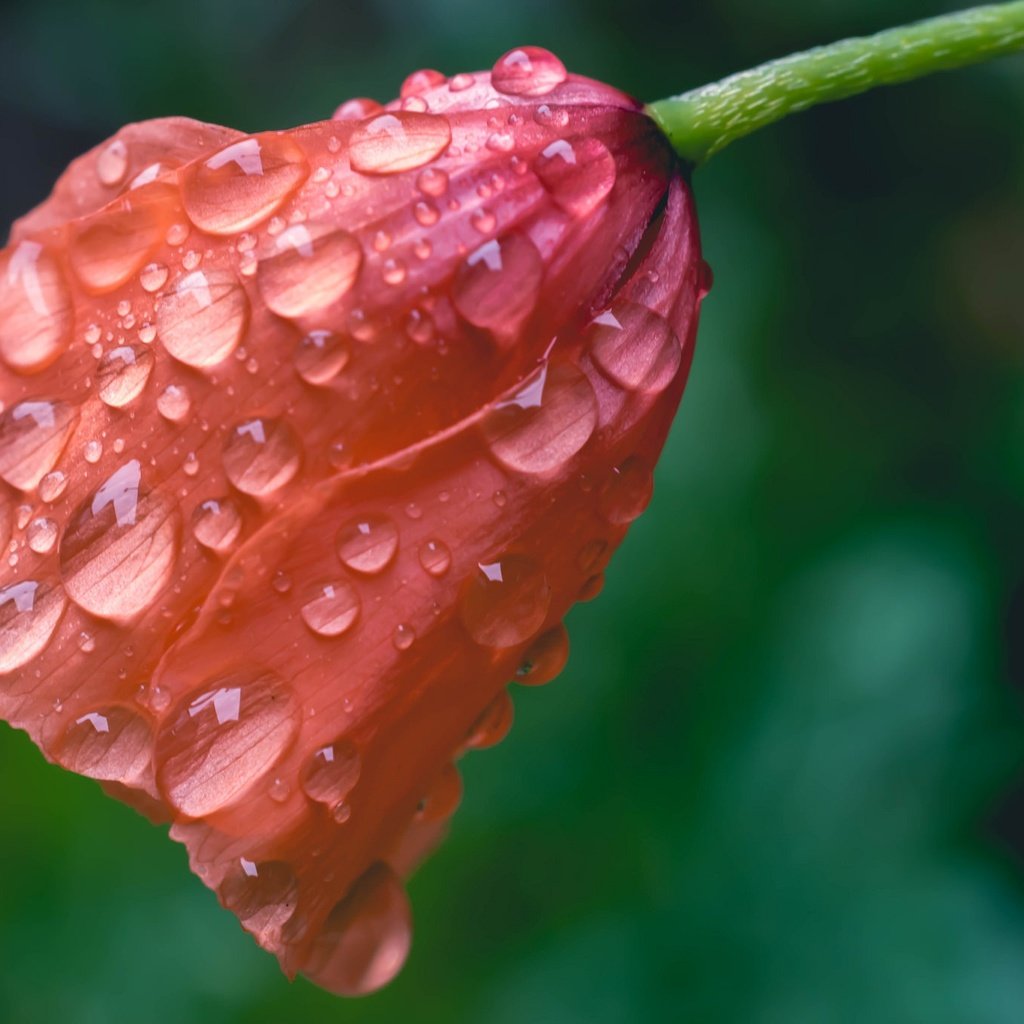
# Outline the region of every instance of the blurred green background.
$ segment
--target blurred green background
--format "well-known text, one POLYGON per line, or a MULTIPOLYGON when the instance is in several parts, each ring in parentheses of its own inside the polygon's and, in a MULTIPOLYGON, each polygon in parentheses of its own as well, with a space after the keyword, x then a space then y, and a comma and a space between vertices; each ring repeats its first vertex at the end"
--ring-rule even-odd
MULTIPOLYGON (((567 672, 550 687, 516 692, 517 725, 501 747, 463 761, 467 792, 448 841, 411 882, 418 932, 408 967, 388 990, 362 1001, 338 1001, 301 980, 291 986, 188 870, 183 849, 90 783, 47 766, 23 735, 0 729, 0 1018, 5 1024, 336 1021, 525 1024, 896 1022, 1017 1024, 1024 1019, 1024 284, 1024 60, 1015 59, 817 110, 734 146, 696 177, 707 256, 716 273, 688 392, 658 474, 655 500, 612 565, 603 597, 570 615, 573 652, 567 672)), ((106 0, 36 0, 0 8, 0 219, 6 224, 44 196, 65 162, 127 121, 178 112, 251 130, 322 119, 349 95, 393 96, 406 73, 425 64, 450 72, 486 66, 516 43, 548 45, 570 66, 651 100, 797 48, 953 8, 939 0, 701 0, 375 1, 215 0, 129 5, 106 0)))

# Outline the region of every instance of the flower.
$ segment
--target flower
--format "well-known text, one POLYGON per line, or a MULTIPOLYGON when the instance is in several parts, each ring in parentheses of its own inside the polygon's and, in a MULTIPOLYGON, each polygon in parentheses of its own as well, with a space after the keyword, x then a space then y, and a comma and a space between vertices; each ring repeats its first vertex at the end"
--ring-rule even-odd
POLYGON ((604 85, 572 75, 547 51, 523 47, 503 56, 489 74, 412 74, 395 102, 350 101, 330 121, 253 136, 176 117, 131 126, 72 164, 45 203, 18 222, 0 259, 0 477, 5 481, 0 531, 11 552, 0 577, 0 713, 64 768, 95 778, 186 844, 193 869, 283 967, 341 994, 370 991, 396 974, 410 945, 409 910, 401 880, 438 841, 461 796, 457 757, 500 740, 512 722, 507 682, 546 683, 567 659, 566 610, 598 593, 607 559, 651 497, 652 471, 685 383, 705 280, 690 192, 666 142, 635 101, 604 85))

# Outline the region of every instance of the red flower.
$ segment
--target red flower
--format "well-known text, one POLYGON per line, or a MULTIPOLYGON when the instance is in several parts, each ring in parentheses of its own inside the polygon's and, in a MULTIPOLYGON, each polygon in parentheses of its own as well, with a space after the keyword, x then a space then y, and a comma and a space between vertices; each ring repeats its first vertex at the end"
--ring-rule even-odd
POLYGON ((2 534, 11 551, 0 578, 0 712, 65 768, 96 778, 187 844, 193 868, 283 966, 340 993, 368 991, 393 977, 409 948, 409 914, 401 880, 439 839, 461 793, 456 757, 500 740, 512 721, 506 682, 544 683, 562 668, 568 649, 562 618, 575 601, 596 596, 607 559, 651 497, 651 474, 685 382, 704 282, 690 193, 664 140, 636 103, 605 85, 569 75, 552 54, 526 47, 503 56, 489 75, 414 74, 388 107, 352 100, 329 122, 251 136, 178 118, 133 125, 72 164, 47 202, 17 223, 0 260, 0 476, 5 482, 2 534))

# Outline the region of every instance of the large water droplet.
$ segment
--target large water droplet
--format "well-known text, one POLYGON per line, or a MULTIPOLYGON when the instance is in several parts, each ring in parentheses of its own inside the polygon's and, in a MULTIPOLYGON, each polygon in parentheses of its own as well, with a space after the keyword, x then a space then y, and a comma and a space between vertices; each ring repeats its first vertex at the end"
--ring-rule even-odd
POLYGON ((292 429, 281 419, 257 418, 239 424, 229 431, 223 451, 223 465, 228 478, 240 491, 255 496, 268 494, 287 484, 297 473, 301 462, 299 443, 292 429))
POLYGON ((195 538, 203 546, 213 551, 224 552, 232 546, 239 536, 242 526, 242 517, 238 506, 231 497, 208 499, 195 508, 192 518, 192 527, 195 538))
POLYGON ((474 641, 484 646, 496 648, 512 647, 530 638, 541 628, 547 615, 551 596, 551 589, 543 572, 532 559, 519 555, 506 555, 497 561, 480 564, 464 586, 461 607, 462 620, 474 641))
POLYGON ((173 357, 190 366, 203 368, 217 364, 233 352, 245 331, 249 314, 249 303, 245 291, 230 272, 223 270, 197 270, 178 279, 171 291, 159 300, 156 306, 156 325, 159 336, 165 347, 173 357))
POLYGON ((52 751, 54 758, 66 768, 79 774, 102 780, 114 780, 130 784, 140 779, 148 769, 153 737, 148 724, 132 710, 115 705, 102 707, 82 715, 70 724, 52 751))
POLYGON ((343 526, 337 535, 337 552, 342 563, 354 571, 368 575, 379 573, 389 565, 397 552, 399 537, 397 525, 387 516, 367 516, 354 519, 343 526))
POLYGON ((599 508, 607 520, 614 524, 626 524, 638 518, 649 504, 653 490, 653 477, 650 467, 640 457, 630 457, 614 470, 599 496, 599 508))
POLYGON ((557 469, 579 451, 591 437, 597 422, 596 398, 587 379, 576 367, 569 364, 545 365, 511 397, 496 404, 483 420, 483 431, 493 454, 500 463, 512 469, 529 473, 544 473, 557 469))
POLYGON ((564 209, 580 218, 590 214, 611 192, 616 180, 616 167, 614 158, 605 145, 597 139, 591 137, 576 140, 572 143, 563 139, 556 140, 546 147, 537 158, 534 169, 539 179, 558 204, 564 209))
POLYGON ((272 948, 279 942, 281 929, 294 914, 298 895, 298 884, 294 873, 288 864, 282 861, 257 862, 241 857, 228 871, 220 887, 220 896, 225 907, 235 913, 247 931, 253 934, 261 945, 272 948))
POLYGON ((65 594, 59 586, 33 581, 23 581, 0 588, 0 674, 8 673, 24 665, 44 649, 54 632, 66 605, 65 594))
POLYGON ((495 89, 506 94, 531 97, 545 95, 567 79, 567 69, 553 53, 538 47, 528 46, 509 51, 496 62, 491 72, 491 83, 495 89))
POLYGON ((297 224, 285 229, 274 240, 275 249, 260 261, 257 279, 261 295, 269 308, 282 317, 301 317, 324 309, 345 295, 355 283, 363 258, 361 246, 354 236, 341 229, 330 230, 324 225, 297 224))
POLYGON ((16 488, 27 491, 34 489, 53 468, 65 447, 78 419, 78 409, 60 402, 36 400, 22 402, 8 409, 0 419, 0 477, 16 488))
POLYGON ((104 482, 91 499, 82 505, 68 523, 60 544, 61 571, 68 594, 80 607, 98 616, 122 621, 129 619, 152 604, 172 573, 178 545, 178 516, 173 504, 158 493, 145 493, 141 487, 141 466, 136 459, 121 467, 104 482))
POLYGON ((563 669, 568 659, 569 649, 568 632, 561 623, 539 636, 529 647, 516 672, 516 682, 525 685, 537 686, 552 681, 563 669))
POLYGON ((166 799, 180 812, 191 817, 202 817, 232 803, 277 762, 298 733, 299 707, 290 688, 272 672, 240 670, 213 678, 173 710, 156 738, 157 781, 166 799))
POLYGON ((69 339, 74 319, 74 308, 67 284, 55 258, 37 242, 23 241, 0 255, 0 355, 12 369, 26 373, 38 372, 50 364, 60 355, 69 339))
POLYGON ((361 759, 358 751, 352 743, 343 739, 338 740, 316 751, 305 767, 301 779, 303 791, 313 800, 326 805, 333 815, 343 805, 358 781, 361 770, 361 759))
POLYGON ((187 215, 197 227, 212 234, 229 235, 249 229, 272 215, 307 178, 309 167, 303 151, 285 134, 265 133, 233 143, 204 161, 195 161, 181 172, 182 194, 187 215))
POLYGON ((316 385, 326 384, 345 368, 350 358, 350 347, 345 339, 329 330, 315 330, 308 333, 297 345, 294 358, 296 369, 300 377, 308 383, 316 385))
POLYGON ((350 163, 354 170, 368 174, 391 174, 418 168, 437 157, 451 143, 451 126, 444 116, 408 111, 396 111, 378 115, 362 124, 353 132, 349 144, 350 163))
POLYGON ((123 198, 114 205, 74 227, 68 250, 69 261, 78 279, 86 289, 95 294, 106 293, 123 285, 139 271, 154 248, 162 241, 170 214, 172 189, 167 184, 157 184, 131 194, 131 198, 123 198))
POLYGON ((643 306, 623 302, 597 317, 587 329, 592 359, 603 374, 621 387, 649 394, 658 394, 666 388, 678 372, 681 362, 681 349, 676 335, 664 319, 643 306))
POLYGON ((513 723, 514 707, 507 690, 502 689, 484 710, 470 729, 465 742, 466 746, 471 749, 485 749, 498 744, 509 732, 513 723))
POLYGON ((471 253, 457 271, 451 292, 457 310, 467 321, 476 326, 501 332, 513 331, 518 323, 534 309, 543 274, 543 263, 535 246, 524 236, 515 233, 486 242, 471 253))
POLYGON ((353 586, 344 580, 337 580, 319 585, 311 589, 309 599, 301 608, 301 615, 305 623, 313 632, 326 637, 333 637, 341 635, 350 630, 359 615, 361 606, 359 595, 353 586))
POLYGON ((388 865, 377 862, 355 882, 344 899, 335 906, 312 946, 302 972, 318 985, 340 995, 358 995, 368 993, 385 985, 395 977, 405 962, 411 943, 411 915, 407 896, 401 882, 388 865))
POLYGON ((118 408, 125 406, 141 394, 149 378, 154 362, 154 358, 151 349, 143 345, 122 345, 111 350, 102 357, 97 368, 97 386, 100 397, 107 405, 118 408))

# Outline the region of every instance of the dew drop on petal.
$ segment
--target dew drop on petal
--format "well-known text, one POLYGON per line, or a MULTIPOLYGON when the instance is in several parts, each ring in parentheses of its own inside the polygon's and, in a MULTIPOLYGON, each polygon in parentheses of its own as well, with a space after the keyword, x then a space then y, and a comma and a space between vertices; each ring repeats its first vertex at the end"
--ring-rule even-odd
POLYGON ((314 330, 305 335, 296 346, 294 360, 297 373, 306 382, 315 385, 325 385, 346 367, 350 357, 350 347, 344 338, 329 330, 314 330))
POLYGON ((0 418, 0 477, 16 488, 27 491, 34 489, 53 468, 64 449, 78 421, 78 412, 76 408, 61 402, 40 399, 21 402, 8 409, 0 418))
POLYGON ((650 502, 653 490, 653 478, 651 470, 645 461, 638 457, 630 457, 613 470, 612 474, 602 490, 599 499, 600 511, 609 522, 618 525, 632 522, 642 514, 650 502))
POLYGON ((569 653, 569 641, 567 631, 562 623, 540 635, 528 648, 516 672, 515 681, 520 684, 534 686, 546 684, 556 677, 564 669, 569 653))
POLYGON ((494 648, 508 648, 528 640, 540 629, 546 619, 551 597, 551 589, 542 570, 532 559, 521 555, 507 555, 494 562, 480 564, 464 585, 461 606, 462 621, 473 640, 483 646, 494 648))
POLYGON ((464 743, 470 749, 485 749, 498 744, 509 732, 513 723, 514 709, 511 698, 506 690, 502 689, 483 711, 471 728, 464 743))
POLYGON ((64 350, 69 341, 74 319, 74 307, 66 281, 54 256, 40 244, 32 241, 23 241, 0 254, 0 357, 14 370, 25 373, 38 372, 53 362, 64 350))
POLYGON ((65 530, 59 546, 61 572, 67 593, 78 606, 95 615, 121 621, 129 619, 152 604, 171 576, 176 559, 179 533, 178 515, 174 505, 158 492, 145 493, 141 485, 141 468, 138 460, 132 460, 116 470, 72 516, 65 530))
POLYGON ((483 432, 493 455, 503 466, 526 473, 547 473, 563 465, 587 443, 597 424, 597 404, 590 382, 574 365, 562 363, 551 366, 546 363, 510 397, 497 403, 483 420, 483 432))
POLYGON ((461 801, 463 790, 461 775, 454 763, 447 762, 432 781, 428 791, 421 800, 414 818, 420 822, 440 822, 452 816, 461 801))
POLYGON ((538 47, 528 46, 509 51, 496 62, 491 71, 491 83, 497 91, 512 95, 536 97, 549 93, 567 79, 567 69, 553 53, 538 47))
POLYGON ((256 496, 266 495, 287 484, 297 473, 301 462, 299 442, 291 428, 283 420, 270 418, 255 418, 239 423, 229 430, 223 450, 223 464, 228 480, 242 492, 256 496))
POLYGON ((360 121, 383 110, 382 106, 378 101, 367 98, 353 98, 342 103, 336 110, 332 116, 332 120, 343 121, 360 121))
POLYGON ((397 552, 399 539, 398 528, 392 520, 385 516, 366 516, 356 518, 345 524, 338 533, 336 543, 338 555, 343 564, 354 571, 367 575, 379 573, 389 565, 397 552))
POLYGON ((141 394, 149 378, 154 362, 152 351, 144 345, 122 345, 108 351, 101 359, 97 367, 97 390, 104 403, 115 408, 120 408, 128 404, 141 394))
POLYGON ((562 139, 552 142, 538 156, 534 164, 534 169, 540 181, 558 204, 568 212, 580 218, 590 215, 609 194, 614 186, 616 178, 616 165, 612 154, 599 139, 585 138, 572 142, 562 139))
POLYGON ((336 637, 348 632, 352 627, 359 615, 361 607, 359 595, 351 584, 343 580, 336 580, 313 587, 309 592, 308 599, 301 609, 301 616, 306 625, 316 634, 326 637, 336 637))
POLYGON ((190 817, 203 817, 233 802, 275 765, 297 735, 301 710, 290 688, 272 672, 240 669, 213 678, 182 701, 167 718, 156 739, 155 758, 158 784, 165 798, 176 810, 190 817))
POLYGON ((163 264, 154 262, 144 266, 140 273, 140 284, 146 292, 153 293, 158 291, 166 284, 169 272, 167 267, 163 264))
POLYGON ((405 623, 401 623, 396 626, 392 636, 392 641, 395 648, 400 651, 404 651, 409 649, 415 641, 415 633, 412 627, 405 623))
POLYGON ((303 790, 310 799, 325 805, 332 810, 344 803, 358 781, 362 766, 359 752, 352 743, 344 739, 339 739, 316 751, 308 761, 302 773, 300 782, 303 790))
POLYGON ((204 160, 196 160, 181 172, 182 197, 189 219, 200 229, 216 235, 229 235, 249 229, 272 215, 308 177, 309 167, 304 152, 285 133, 265 133, 235 142, 204 160))
POLYGON ((66 596, 59 586, 26 579, 0 588, 0 674, 5 674, 22 667, 43 650, 52 636, 66 606, 66 596))
POLYGON ((183 421, 191 410, 191 400, 187 388, 183 385, 169 384, 157 398, 157 410, 162 417, 174 423, 183 421))
POLYGON ((535 246, 524 236, 514 233, 484 243, 470 254, 459 268, 453 284, 452 295, 456 309, 468 322, 476 326, 497 331, 512 329, 534 309, 543 275, 543 263, 535 246))
POLYGON ((448 546, 441 540, 432 538, 424 541, 419 547, 419 561, 424 570, 430 575, 436 577, 444 576, 448 571, 451 565, 451 552, 448 546))
POLYGON ((52 750, 53 756, 63 767, 90 778, 128 783, 137 782, 149 768, 153 737, 150 728, 146 721, 132 710, 118 705, 99 707, 81 715, 71 722, 52 750))
POLYGON ((66 489, 68 481, 67 476, 58 470, 46 474, 40 481, 38 491, 40 499, 45 502, 50 503, 57 501, 66 489))
POLYGON ((349 144, 350 163, 353 170, 367 174, 383 175, 407 171, 420 167, 437 157, 451 142, 451 129, 448 119, 442 116, 410 111, 396 111, 378 115, 360 125, 352 134, 349 144))
POLYGON ((55 545, 58 533, 57 523, 52 519, 41 517, 30 521, 26 529, 26 539, 31 550, 39 554, 49 553, 55 545))
POLYGON ((436 167, 426 167, 417 175, 416 182, 417 188, 425 195, 436 198, 444 195, 449 188, 449 178, 446 172, 436 167))
POLYGON ((295 911, 298 894, 298 882, 290 866, 282 861, 255 862, 241 857, 228 871, 219 889, 220 897, 225 907, 235 913, 247 931, 253 934, 261 945, 271 948, 280 941, 280 930, 291 918, 295 911))
POLYGON ((403 81, 400 91, 400 97, 404 99, 410 97, 419 95, 441 85, 446 82, 446 76, 434 69, 422 69, 412 73, 403 81))
POLYGON ((242 516, 237 503, 230 497, 205 500, 197 505, 192 516, 192 530, 197 542, 213 552, 224 552, 231 548, 237 539, 242 529, 242 516))
POLYGON ((196 270, 178 279, 170 292, 158 301, 156 307, 156 328, 163 345, 172 356, 188 366, 202 368, 217 364, 231 354, 239 343, 247 325, 249 314, 249 301, 243 288, 230 272, 223 270, 196 270))
POLYGON ((275 250, 261 259, 257 273, 257 282, 264 301, 273 312, 285 317, 301 317, 321 310, 331 305, 352 289, 360 270, 364 256, 359 242, 348 232, 341 229, 317 233, 305 224, 298 224, 287 228, 275 237, 275 250))
POLYGON ((307 961, 299 969, 314 982, 335 994, 358 995, 378 989, 393 979, 405 962, 411 943, 411 915, 407 896, 401 882, 388 865, 377 862, 355 882, 344 899, 335 906, 309 951, 307 961))
POLYGON ((647 394, 658 394, 668 386, 677 374, 681 363, 681 349, 678 339, 665 319, 646 308, 632 303, 622 302, 598 316, 587 329, 587 338, 594 363, 609 380, 623 388, 647 394))
POLYGON ((96 171, 98 179, 104 186, 113 187, 123 181, 127 173, 128 165, 128 157, 127 146, 123 140, 114 139, 97 154, 96 161, 96 171))

